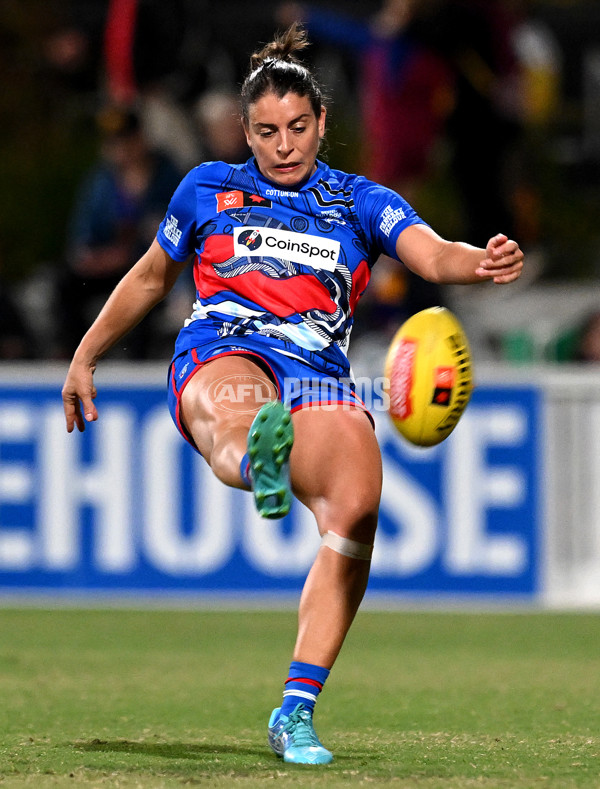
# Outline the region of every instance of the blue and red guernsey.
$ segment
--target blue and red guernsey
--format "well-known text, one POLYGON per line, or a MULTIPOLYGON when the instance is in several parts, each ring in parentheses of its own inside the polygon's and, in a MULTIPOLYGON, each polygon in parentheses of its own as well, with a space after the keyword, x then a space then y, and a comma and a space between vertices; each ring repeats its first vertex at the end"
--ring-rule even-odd
POLYGON ((195 252, 194 277, 197 293, 192 315, 180 333, 174 355, 201 344, 207 336, 227 340, 255 334, 274 340, 279 348, 289 343, 300 348, 307 357, 315 356, 344 368, 355 307, 369 281, 372 266, 382 252, 396 258, 395 245, 399 234, 409 225, 424 224, 409 204, 394 192, 362 177, 337 171, 319 161, 314 175, 295 190, 288 190, 262 177, 253 158, 241 166, 209 161, 189 171, 174 194, 158 233, 158 242, 173 259, 183 261, 195 252))

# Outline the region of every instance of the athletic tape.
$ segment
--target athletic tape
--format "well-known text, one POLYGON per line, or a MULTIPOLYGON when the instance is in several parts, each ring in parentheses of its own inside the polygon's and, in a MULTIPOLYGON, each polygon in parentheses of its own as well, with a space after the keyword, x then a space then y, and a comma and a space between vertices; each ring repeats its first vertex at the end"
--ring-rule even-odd
POLYGON ((338 553, 350 558, 370 561, 372 554, 373 546, 361 543, 341 536, 331 531, 327 531, 322 538, 322 545, 326 546, 338 553))

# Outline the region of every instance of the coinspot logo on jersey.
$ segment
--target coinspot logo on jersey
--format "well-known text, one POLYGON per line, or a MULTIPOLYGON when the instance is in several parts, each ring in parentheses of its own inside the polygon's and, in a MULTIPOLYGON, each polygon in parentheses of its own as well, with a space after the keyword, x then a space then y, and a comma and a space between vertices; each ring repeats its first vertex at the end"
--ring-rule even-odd
POLYGON ((238 257, 256 257, 269 256, 288 260, 294 263, 332 272, 335 271, 340 255, 340 242, 335 239, 267 227, 236 227, 233 232, 234 246, 234 254, 238 257))

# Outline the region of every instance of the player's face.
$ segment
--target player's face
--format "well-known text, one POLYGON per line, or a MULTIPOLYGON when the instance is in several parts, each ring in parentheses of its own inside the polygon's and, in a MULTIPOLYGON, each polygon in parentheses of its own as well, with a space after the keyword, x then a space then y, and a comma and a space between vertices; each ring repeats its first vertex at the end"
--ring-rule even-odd
POLYGON ((268 93, 249 106, 248 121, 245 127, 247 141, 256 159, 259 170, 268 179, 288 188, 298 185, 312 175, 316 168, 316 161, 320 140, 324 136, 326 110, 322 108, 320 116, 316 117, 308 97, 289 92, 281 100, 274 93, 268 93))

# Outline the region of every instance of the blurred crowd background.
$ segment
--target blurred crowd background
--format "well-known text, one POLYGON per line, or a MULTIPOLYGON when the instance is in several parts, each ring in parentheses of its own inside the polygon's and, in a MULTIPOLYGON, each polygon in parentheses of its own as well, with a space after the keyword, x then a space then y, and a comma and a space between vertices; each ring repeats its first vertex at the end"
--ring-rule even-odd
MULTIPOLYGON (((458 311, 479 357, 517 362, 600 362, 600 2, 593 0, 355 0, 309 4, 221 0, 0 0, 0 359, 68 359, 114 285, 150 243, 179 179, 190 168, 205 160, 244 161, 249 155, 238 119, 237 93, 254 49, 296 18, 305 22, 312 44, 306 58, 325 86, 330 113, 325 157, 331 166, 362 173, 399 191, 442 236, 482 245, 499 231, 517 238, 528 256, 527 274, 512 288, 439 289, 414 277, 388 259, 380 259, 358 313, 353 342, 356 354, 383 345, 406 316, 429 305, 444 304, 458 311)), ((111 354, 126 359, 169 359, 176 331, 192 309, 193 281, 184 274, 167 300, 111 354)))

